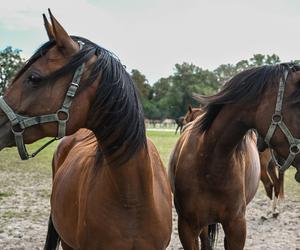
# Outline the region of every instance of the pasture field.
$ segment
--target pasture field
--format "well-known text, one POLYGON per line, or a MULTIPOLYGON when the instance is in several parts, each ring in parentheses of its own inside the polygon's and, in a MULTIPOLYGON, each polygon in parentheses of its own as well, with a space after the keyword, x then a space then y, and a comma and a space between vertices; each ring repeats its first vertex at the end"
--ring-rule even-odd
MULTIPOLYGON (((46 233, 50 207, 49 200, 51 189, 51 164, 52 156, 58 142, 55 142, 33 159, 26 161, 20 161, 16 148, 6 149, 0 152, 1 157, 0 164, 0 250, 42 249, 46 233)), ((269 249, 273 250, 282 249, 300 250, 300 186, 294 179, 294 170, 292 169, 287 171, 285 186, 286 197, 281 206, 281 213, 277 219, 273 218, 268 213, 271 208, 270 203, 264 193, 261 185, 257 194, 254 200, 247 209, 248 235, 245 249, 269 249)), ((179 136, 174 134, 174 131, 157 131, 150 130, 146 132, 158 149, 165 164, 167 166, 169 155, 179 136)), ((174 212, 173 224, 174 230, 170 244, 169 249, 182 249, 178 238, 176 213, 174 212)), ((45 139, 27 147, 32 151, 47 140, 45 139)), ((218 243, 216 249, 222 249, 222 234, 220 234, 218 243)))

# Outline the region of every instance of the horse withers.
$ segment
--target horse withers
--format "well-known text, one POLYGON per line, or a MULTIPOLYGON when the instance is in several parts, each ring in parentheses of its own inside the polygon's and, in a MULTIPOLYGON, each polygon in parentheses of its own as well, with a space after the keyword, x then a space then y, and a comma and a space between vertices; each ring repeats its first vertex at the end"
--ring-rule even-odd
POLYGON ((44 137, 65 137, 58 147, 53 160, 53 183, 51 199, 51 212, 45 249, 56 249, 60 239, 64 249, 113 249, 166 249, 170 239, 172 227, 172 211, 171 192, 164 167, 157 150, 151 141, 146 138, 143 113, 133 81, 119 60, 109 51, 82 37, 70 36, 50 12, 51 24, 44 15, 45 26, 50 40, 42 45, 19 72, 0 101, 1 112, 0 117, 0 148, 17 145, 21 158, 26 159, 32 156, 28 154, 25 145, 44 137))

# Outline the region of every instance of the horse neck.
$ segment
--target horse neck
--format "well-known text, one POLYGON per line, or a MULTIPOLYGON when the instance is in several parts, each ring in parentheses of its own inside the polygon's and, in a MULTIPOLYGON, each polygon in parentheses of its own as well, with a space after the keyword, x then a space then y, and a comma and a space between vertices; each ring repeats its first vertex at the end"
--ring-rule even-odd
POLYGON ((212 160, 214 164, 211 164, 211 168, 214 172, 216 167, 219 170, 216 172, 222 172, 227 170, 223 167, 226 163, 231 162, 233 156, 238 153, 237 147, 242 141, 244 136, 249 128, 245 119, 247 116, 247 121, 253 119, 249 116, 253 116, 251 112, 245 112, 241 111, 239 107, 235 105, 229 105, 222 108, 220 112, 214 120, 211 126, 205 133, 202 142, 204 146, 204 151, 207 151, 207 154, 213 155, 212 160))
POLYGON ((113 192, 118 195, 121 200, 123 204, 130 206, 137 206, 152 198, 152 190, 153 184, 151 163, 147 148, 142 148, 137 152, 125 163, 116 167, 112 165, 107 165, 105 168, 105 173, 108 180, 113 184, 114 190, 113 192))

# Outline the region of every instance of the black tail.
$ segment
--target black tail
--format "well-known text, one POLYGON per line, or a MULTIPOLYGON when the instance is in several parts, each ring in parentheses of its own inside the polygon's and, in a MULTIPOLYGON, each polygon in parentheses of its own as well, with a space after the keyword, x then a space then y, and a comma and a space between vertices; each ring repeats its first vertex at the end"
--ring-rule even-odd
POLYGON ((57 232, 54 227, 51 216, 51 214, 50 214, 48 226, 48 229, 46 241, 44 248, 44 250, 58 250, 60 239, 60 238, 57 232))
POLYGON ((208 233, 209 241, 211 249, 214 249, 216 242, 218 238, 218 231, 219 227, 218 224, 210 224, 208 227, 208 233))

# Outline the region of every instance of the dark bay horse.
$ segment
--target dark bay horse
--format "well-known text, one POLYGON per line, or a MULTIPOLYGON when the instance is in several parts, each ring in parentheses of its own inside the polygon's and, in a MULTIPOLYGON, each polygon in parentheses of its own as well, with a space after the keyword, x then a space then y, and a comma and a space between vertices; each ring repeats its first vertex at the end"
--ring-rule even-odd
POLYGON ((259 178, 259 159, 255 141, 251 135, 244 137, 249 129, 256 129, 276 152, 275 157, 283 164, 279 166, 283 172, 291 162, 298 169, 295 178, 300 183, 300 139, 299 116, 293 115, 300 112, 299 102, 300 98, 300 68, 293 64, 281 64, 270 66, 264 66, 243 71, 226 83, 221 91, 213 96, 200 98, 200 102, 205 104, 205 113, 187 127, 179 139, 171 156, 169 172, 170 179, 174 194, 174 201, 178 215, 178 227, 180 239, 185 249, 199 249, 198 238, 203 228, 210 224, 221 223, 226 236, 225 249, 239 250, 244 248, 246 233, 245 211, 247 202, 254 196, 259 178), (247 189, 250 180, 255 182, 252 190, 247 189))
MULTIPOLYGON (((268 198, 273 201, 272 207, 273 217, 277 216, 279 212, 277 208, 278 201, 284 198, 284 173, 277 170, 276 164, 274 162, 271 158, 271 154, 270 150, 264 142, 262 137, 258 135, 258 143, 257 141, 258 146, 260 162, 261 170, 261 174, 260 179, 262 182, 268 198)), ((189 108, 183 119, 183 126, 193 121, 200 115, 204 113, 203 109, 199 108, 192 108, 190 105, 189 108)))
POLYGON ((41 138, 69 135, 61 141, 53 158, 53 186, 51 198, 51 212, 45 249, 56 249, 60 239, 63 249, 108 249, 166 249, 171 237, 172 223, 172 204, 171 191, 167 176, 158 152, 152 142, 146 138, 143 113, 133 81, 120 62, 112 53, 84 38, 69 35, 50 12, 51 24, 44 15, 46 29, 50 39, 35 53, 16 77, 0 102, 2 111, 0 115, 0 148, 17 145, 22 159, 29 157, 24 144, 33 142, 41 138))

